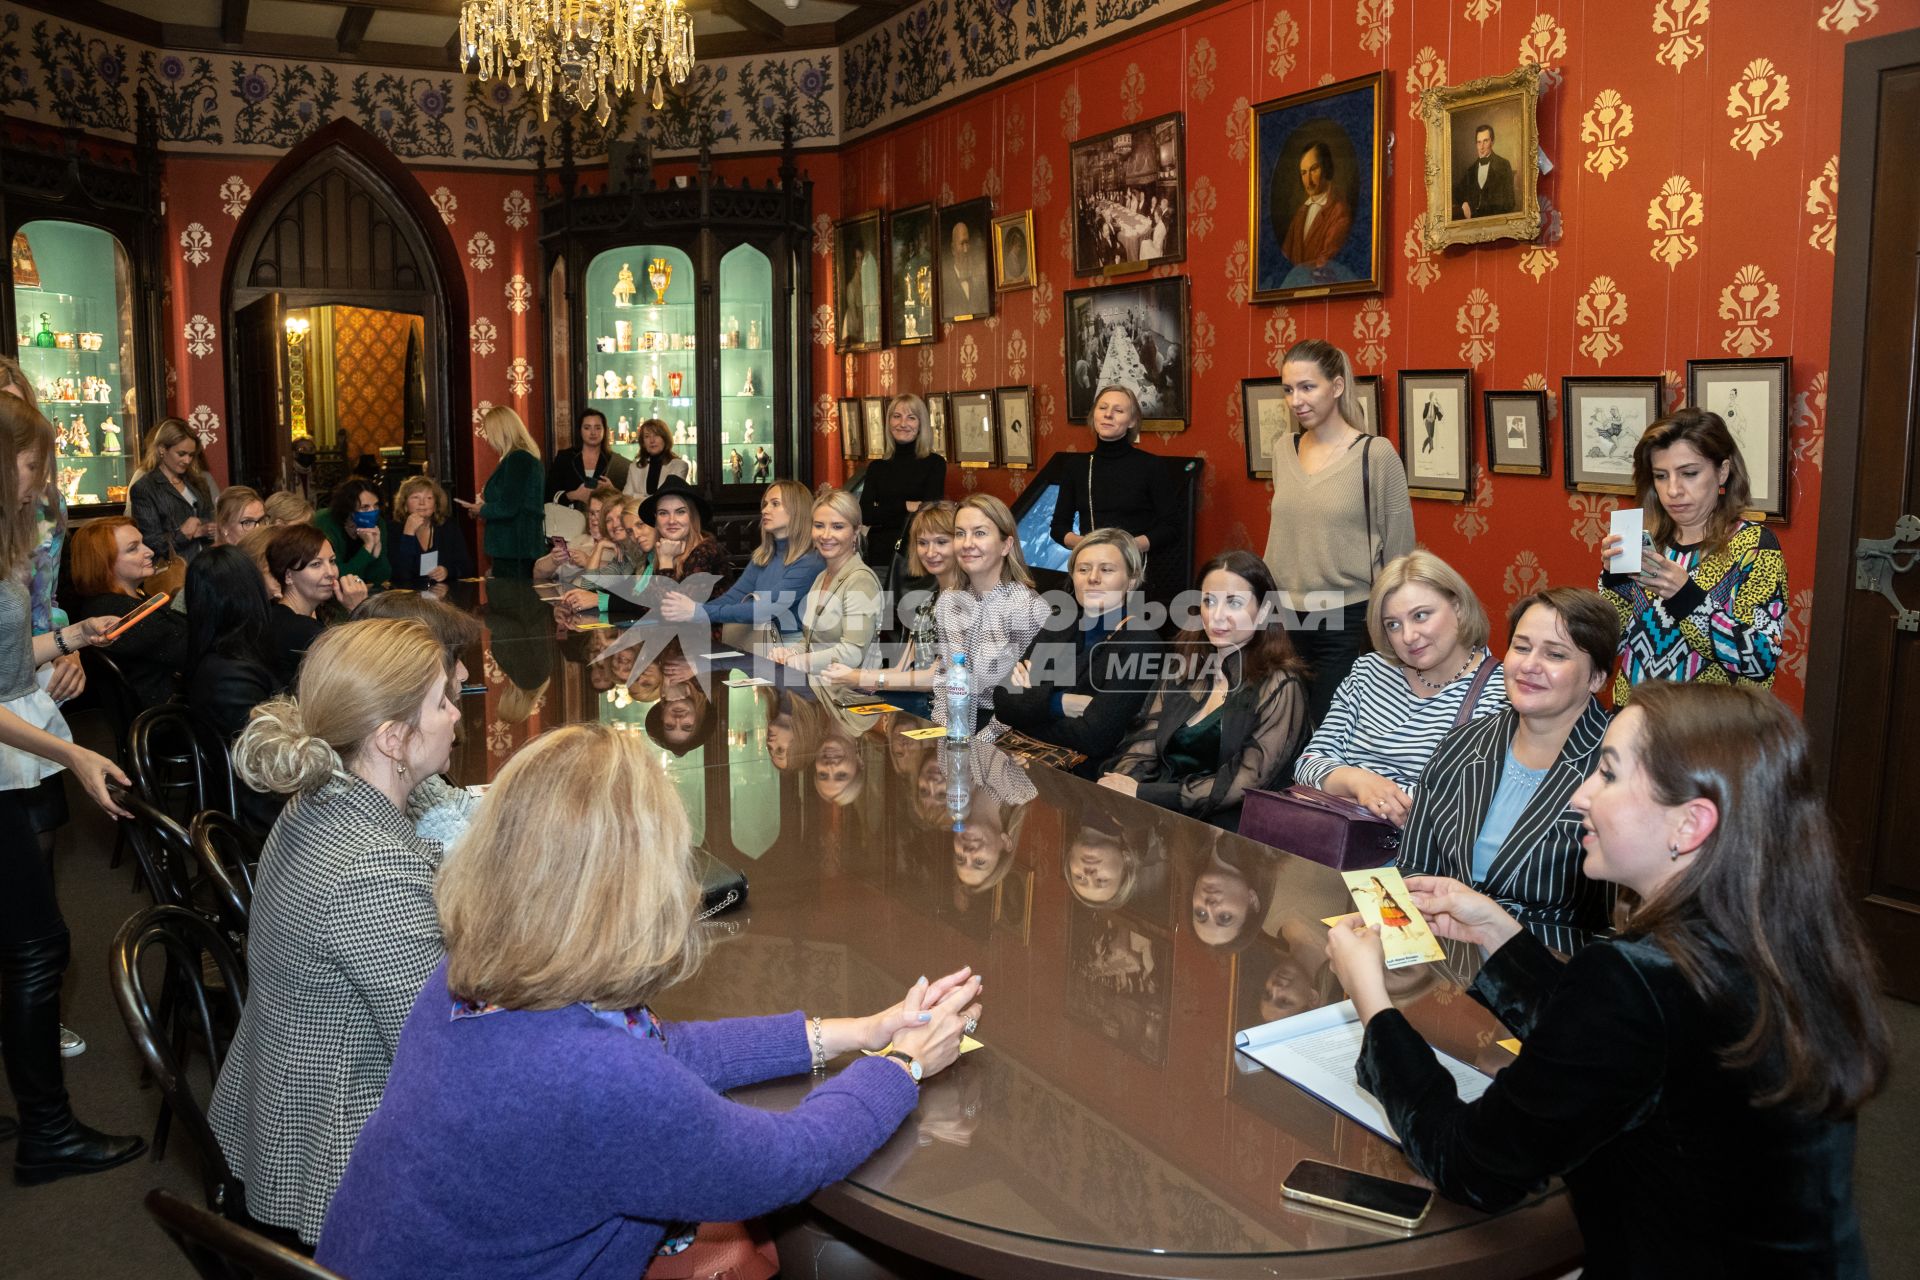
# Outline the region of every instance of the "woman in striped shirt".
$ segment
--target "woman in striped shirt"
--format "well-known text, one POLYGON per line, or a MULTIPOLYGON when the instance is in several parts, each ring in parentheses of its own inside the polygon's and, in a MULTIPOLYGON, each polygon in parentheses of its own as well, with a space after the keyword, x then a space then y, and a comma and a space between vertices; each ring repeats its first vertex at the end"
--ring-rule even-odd
POLYGON ((1506 704, 1504 676, 1486 648, 1490 629, 1484 609, 1459 573, 1426 550, 1415 550, 1388 563, 1373 585, 1366 622, 1376 650, 1361 657, 1337 689, 1330 709, 1295 766, 1295 780, 1358 802, 1400 826, 1411 814, 1413 789, 1441 738, 1471 717, 1492 714, 1506 704))

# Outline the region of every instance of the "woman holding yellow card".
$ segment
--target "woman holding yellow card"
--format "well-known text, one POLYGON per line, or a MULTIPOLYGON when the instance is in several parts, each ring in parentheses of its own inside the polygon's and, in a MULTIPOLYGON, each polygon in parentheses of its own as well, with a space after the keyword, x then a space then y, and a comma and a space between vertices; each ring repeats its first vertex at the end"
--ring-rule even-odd
POLYGON ((1588 1276, 1771 1275, 1865 1276, 1866 1264, 1853 1199, 1854 1116, 1886 1076, 1889 1038, 1875 999, 1879 984, 1839 875, 1831 828, 1814 784, 1804 731, 1791 712, 1757 687, 1661 683, 1644 684, 1607 730, 1595 770, 1570 800, 1582 821, 1585 874, 1620 887, 1637 906, 1620 937, 1594 943, 1564 964, 1498 903, 1449 878, 1410 877, 1412 900, 1438 935, 1478 945, 1489 952, 1473 990, 1524 1043, 1480 1098, 1466 1104, 1428 1046, 1390 1001, 1378 930, 1348 919, 1330 931, 1328 957, 1366 1027, 1357 1080, 1382 1103, 1412 1165, 1445 1195, 1489 1211, 1510 1207, 1557 1175, 1567 1184, 1585 1240, 1588 1276))

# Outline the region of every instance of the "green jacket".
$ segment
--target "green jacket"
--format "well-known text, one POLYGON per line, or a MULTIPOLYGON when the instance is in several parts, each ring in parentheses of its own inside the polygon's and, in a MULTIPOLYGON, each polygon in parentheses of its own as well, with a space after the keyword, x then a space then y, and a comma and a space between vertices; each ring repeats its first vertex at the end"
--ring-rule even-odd
POLYGON ((481 492, 482 509, 479 514, 484 524, 483 547, 489 558, 536 559, 546 551, 544 470, 537 456, 522 450, 508 452, 488 478, 481 492))
POLYGON ((359 577, 372 587, 383 587, 391 580, 392 572, 388 554, 393 536, 393 532, 383 513, 379 521, 381 552, 376 556, 369 554, 363 542, 349 531, 343 529, 328 510, 316 511, 313 522, 324 534, 335 551, 339 572, 343 577, 350 574, 359 577))

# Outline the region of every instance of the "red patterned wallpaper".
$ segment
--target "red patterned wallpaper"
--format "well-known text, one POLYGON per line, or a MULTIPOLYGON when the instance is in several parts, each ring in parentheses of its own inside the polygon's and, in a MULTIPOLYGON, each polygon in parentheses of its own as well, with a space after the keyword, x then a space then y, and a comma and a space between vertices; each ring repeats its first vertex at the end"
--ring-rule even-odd
MULTIPOLYGON (((1147 439, 1149 449, 1206 457, 1199 550, 1264 545, 1271 486, 1246 478, 1239 380, 1273 375, 1280 352, 1297 337, 1326 337, 1346 347, 1360 372, 1386 374, 1387 418, 1397 438, 1396 370, 1472 367, 1475 391, 1545 385, 1556 400, 1563 375, 1662 375, 1677 394, 1689 357, 1792 355, 1792 523, 1779 529, 1793 579, 1782 696, 1797 706, 1803 690, 1824 435, 1841 76, 1845 43, 1920 24, 1920 1, 1793 0, 1656 0, 1596 7, 1469 0, 1240 0, 1052 68, 844 149, 837 192, 822 181, 815 207, 829 214, 992 196, 997 211, 1035 210, 1037 289, 1002 296, 996 318, 954 326, 938 344, 843 358, 815 345, 816 424, 829 429, 838 396, 1032 383, 1040 390, 1039 452, 1089 447, 1086 428, 1065 422, 1062 312, 1070 271, 1068 142, 1173 110, 1185 113, 1190 255, 1164 272, 1191 276, 1192 426, 1182 435, 1147 439), (1388 72, 1387 117, 1396 142, 1386 191, 1382 294, 1289 305, 1247 304, 1248 105, 1383 68, 1388 72), (1550 225, 1538 244, 1506 242, 1429 254, 1415 243, 1426 137, 1413 112, 1420 88, 1506 72, 1525 59, 1545 65, 1540 136, 1555 171, 1541 182, 1550 225), (1623 301, 1616 352, 1593 342, 1580 303, 1604 291, 1623 301), (1703 217, 1679 239, 1663 238, 1662 195, 1681 183, 1702 198, 1703 217)), ((1568 493, 1562 481, 1556 416, 1552 472, 1547 478, 1480 475, 1471 502, 1414 501, 1419 539, 1464 571, 1492 612, 1545 581, 1591 583, 1612 498, 1568 493)), ((953 490, 1018 491, 1020 472, 950 472, 953 490)), ((818 479, 841 475, 836 441, 820 440, 818 479)), ((827 302, 825 257, 816 257, 815 292, 827 302)), ((1475 458, 1485 461, 1476 412, 1475 458)))

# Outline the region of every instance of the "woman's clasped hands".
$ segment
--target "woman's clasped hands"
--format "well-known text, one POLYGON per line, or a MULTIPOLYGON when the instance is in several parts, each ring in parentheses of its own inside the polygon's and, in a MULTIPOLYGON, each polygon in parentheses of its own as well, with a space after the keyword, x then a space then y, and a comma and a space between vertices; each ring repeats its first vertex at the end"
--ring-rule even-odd
POLYGON ((857 1028, 854 1041, 846 1047, 878 1051, 889 1048, 906 1054, 921 1064, 923 1080, 950 1066, 959 1056, 962 1036, 974 1032, 984 1009, 978 1000, 984 980, 965 966, 956 972, 932 980, 922 977, 908 991, 900 1003, 863 1019, 851 1020, 857 1028))

